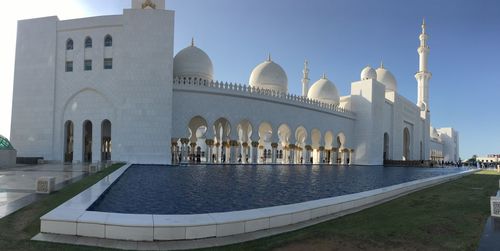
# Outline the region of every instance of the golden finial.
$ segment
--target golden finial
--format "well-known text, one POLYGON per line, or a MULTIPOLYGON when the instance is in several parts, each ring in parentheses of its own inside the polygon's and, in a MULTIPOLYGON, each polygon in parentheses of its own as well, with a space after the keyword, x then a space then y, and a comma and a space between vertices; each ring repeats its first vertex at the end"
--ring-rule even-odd
POLYGON ((192 47, 196 46, 195 45, 194 37, 192 37, 191 44, 192 47))
POLYGON ((268 53, 268 57, 267 61, 272 61, 271 54, 272 53, 268 53))
POLYGON ((146 0, 142 5, 142 9, 147 9, 145 8, 149 7, 153 9, 156 9, 156 4, 155 4, 150 0, 146 0))

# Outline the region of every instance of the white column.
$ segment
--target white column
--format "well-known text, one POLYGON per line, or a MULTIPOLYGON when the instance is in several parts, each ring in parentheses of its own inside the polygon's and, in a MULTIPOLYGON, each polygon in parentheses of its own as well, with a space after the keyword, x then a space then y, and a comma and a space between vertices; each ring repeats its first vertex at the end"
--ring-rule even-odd
POLYGON ((196 154, 197 152, 196 150, 197 146, 196 142, 192 142, 189 144, 191 152, 189 154, 190 161, 193 163, 197 163, 197 158, 196 154))
POLYGON ((341 152, 341 164, 344 165, 346 164, 346 152, 345 150, 347 149, 342 149, 341 152))
POLYGON ((252 164, 257 164, 258 162, 258 149, 259 143, 257 141, 253 141, 251 144, 252 148, 252 160, 251 158, 252 164))
POLYGON ((96 124, 92 123, 93 128, 92 129, 92 163, 97 163, 101 161, 101 140, 102 142, 101 133, 101 124, 96 122, 96 124))
POLYGON ((218 144, 215 144, 215 158, 214 163, 220 163, 220 143, 216 143, 218 144))
POLYGON ((171 143, 171 149, 172 161, 172 165, 175 165, 177 161, 177 157, 176 152, 177 142, 174 140, 172 140, 171 143))
POLYGON ((212 164, 213 162, 213 157, 212 159, 213 151, 214 140, 210 139, 206 139, 205 142, 207 146, 207 153, 206 157, 207 163, 212 164))
POLYGON ((248 143, 244 142, 243 144, 242 142, 242 146, 240 152, 241 150, 242 158, 241 163, 246 164, 248 164, 246 160, 247 159, 248 143))
POLYGON ((319 161, 317 161, 321 164, 325 163, 324 162, 324 148, 325 147, 321 146, 319 148, 319 161))
POLYGON ((277 162, 277 149, 278 143, 271 143, 272 151, 271 149, 272 164, 276 164, 277 162))
POLYGON ((237 159, 236 153, 237 154, 236 148, 238 143, 234 140, 231 140, 229 144, 230 150, 230 162, 231 164, 235 164, 237 159))
POLYGON ((332 148, 331 160, 331 164, 337 164, 338 154, 338 148, 332 148))
POLYGON ((84 160, 82 159, 83 155, 83 126, 81 122, 75 121, 74 123, 74 127, 73 140, 74 138, 73 147, 73 162, 76 163, 80 163, 84 160))
POLYGON ((207 145, 207 154, 206 158, 207 162, 208 163, 212 164, 213 159, 212 158, 213 154, 212 149, 213 145, 207 145))
POLYGON ((350 149, 349 152, 349 165, 352 165, 353 163, 354 154, 354 150, 352 149, 350 149))
POLYGON ((182 146, 181 147, 181 159, 182 159, 181 163, 188 163, 188 158, 187 145, 189 142, 189 140, 185 138, 181 139, 181 141, 182 146))
POLYGON ((295 164, 295 145, 291 144, 289 146, 289 151, 290 151, 288 160, 289 158, 289 161, 290 159, 289 164, 295 164))
POLYGON ((311 151, 312 149, 310 145, 306 145, 305 150, 305 160, 304 160, 305 162, 303 163, 308 164, 312 164, 310 159, 311 157, 311 151))

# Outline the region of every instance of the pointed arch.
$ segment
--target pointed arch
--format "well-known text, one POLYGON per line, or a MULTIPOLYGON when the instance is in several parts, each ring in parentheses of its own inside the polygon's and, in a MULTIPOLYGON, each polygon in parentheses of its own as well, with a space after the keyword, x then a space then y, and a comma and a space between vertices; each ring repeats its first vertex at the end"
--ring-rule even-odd
POLYGON ((240 143, 241 144, 245 143, 250 144, 251 139, 250 139, 253 132, 253 128, 251 123, 248 119, 244 119, 240 121, 237 126, 238 136, 238 140, 240 143))
POLYGON ((74 124, 71 120, 67 120, 64 125, 64 162, 70 163, 73 162, 74 154, 73 150, 74 146, 74 124))
POLYGON ((203 138, 208 130, 208 124, 205 118, 199 115, 192 117, 188 124, 188 129, 190 134, 189 136, 190 142, 197 142, 197 140, 203 138))
POLYGON ((84 41, 84 47, 87 48, 92 48, 93 46, 93 42, 91 37, 87 36, 84 41))
POLYGON ((334 141, 334 133, 333 135, 332 131, 327 131, 324 136, 324 141, 326 150, 327 149, 331 149, 333 147, 334 141))
POLYGON ((107 47, 112 47, 113 45, 113 39, 111 35, 107 34, 104 39, 104 46, 107 47))
POLYGON ((107 161, 111 160, 112 144, 112 124, 110 120, 106 119, 102 121, 101 126, 101 161, 107 161))
POLYGON ((278 128, 277 135, 278 133, 278 138, 282 147, 288 146, 290 143, 291 131, 290 127, 286 124, 281 124, 278 128))
POLYGON ((82 138, 82 159, 84 163, 91 163, 92 161, 92 147, 93 127, 91 120, 87 120, 83 122, 82 133, 83 137, 82 138))
POLYGON ((410 148, 411 144, 411 139, 410 130, 407 128, 409 127, 405 127, 403 131, 403 160, 410 160, 411 156, 410 148))
POLYGON ((73 50, 74 48, 74 43, 72 39, 70 38, 69 37, 66 41, 66 50, 73 50))
POLYGON ((295 131, 295 140, 296 140, 295 144, 304 148, 307 140, 308 135, 307 130, 304 126, 299 126, 295 131))
POLYGON ((344 133, 342 132, 338 133, 338 134, 336 138, 336 144, 337 148, 342 149, 346 147, 346 138, 344 133))

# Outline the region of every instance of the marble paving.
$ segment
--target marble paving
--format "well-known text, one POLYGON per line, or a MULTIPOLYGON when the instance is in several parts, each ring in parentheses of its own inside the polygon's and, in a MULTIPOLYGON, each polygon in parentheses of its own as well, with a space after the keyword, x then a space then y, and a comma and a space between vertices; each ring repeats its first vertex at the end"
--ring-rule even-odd
POLYGON ((18 210, 43 197, 43 195, 37 195, 35 192, 35 182, 38 177, 47 176, 51 176, 56 178, 56 190, 60 189, 66 185, 82 178, 86 173, 83 172, 83 165, 79 164, 72 165, 58 164, 44 164, 40 165, 18 165, 12 168, 0 168, 0 219, 18 210))

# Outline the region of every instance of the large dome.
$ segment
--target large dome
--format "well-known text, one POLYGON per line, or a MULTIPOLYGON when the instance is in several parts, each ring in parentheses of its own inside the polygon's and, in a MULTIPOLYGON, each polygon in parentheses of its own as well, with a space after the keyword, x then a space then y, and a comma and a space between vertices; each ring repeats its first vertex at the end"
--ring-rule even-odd
POLYGON ((373 67, 367 66, 362 71, 360 75, 360 79, 362 80, 373 79, 377 79, 377 75, 376 71, 372 68, 373 67))
POLYGON ((327 75, 323 75, 323 77, 312 85, 308 92, 308 98, 320 101, 321 102, 329 104, 337 105, 340 103, 340 99, 337 88, 336 87, 326 76, 327 75))
POLYGON ((377 76, 377 81, 385 85, 386 91, 397 91, 397 82, 395 78, 391 72, 383 67, 383 64, 381 67, 376 70, 377 76))
POLYGON ((185 78, 198 78, 207 80, 212 81, 214 78, 213 70, 213 66, 212 62, 207 54, 202 50, 197 47, 192 42, 192 45, 182 50, 175 56, 173 69, 174 77, 185 78))
POLYGON ((286 93, 288 90, 288 80, 287 76, 285 72, 280 65, 276 64, 269 57, 269 59, 255 67, 251 74, 249 82, 250 86, 263 89, 273 90, 279 92, 286 93))

